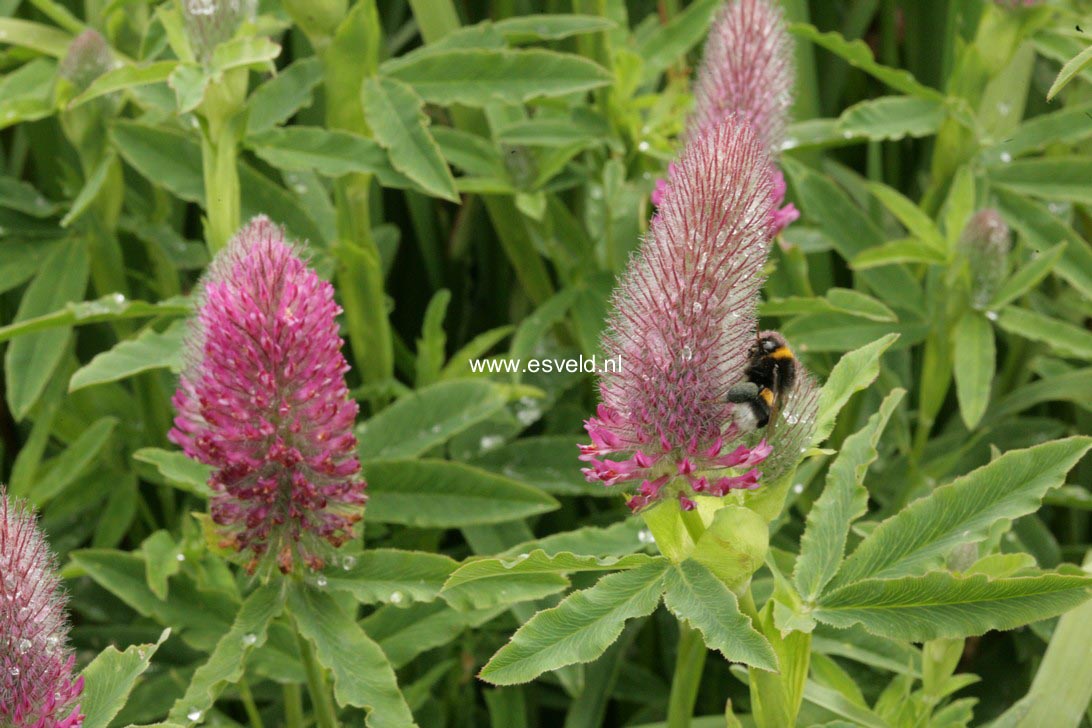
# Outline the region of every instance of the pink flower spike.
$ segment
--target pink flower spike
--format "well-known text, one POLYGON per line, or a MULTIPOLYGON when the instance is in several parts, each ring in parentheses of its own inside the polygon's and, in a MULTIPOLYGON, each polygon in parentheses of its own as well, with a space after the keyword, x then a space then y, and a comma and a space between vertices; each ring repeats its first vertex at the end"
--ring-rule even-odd
POLYGON ((696 503, 691 499, 682 493, 679 493, 679 500, 680 508, 684 511, 693 511, 696 507, 696 503))
POLYGON ((655 179, 655 185, 650 197, 652 204, 657 207, 661 206, 662 203, 667 191, 667 182, 662 178, 655 179))
POLYGON ((732 490, 744 489, 749 490, 757 487, 762 473, 756 469, 751 469, 742 475, 733 477, 724 477, 719 479, 712 487, 712 492, 716 495, 723 495, 732 490))
POLYGON ((216 468, 209 483, 214 492, 210 504, 211 519, 220 526, 225 543, 248 558, 247 569, 252 573, 267 556, 284 572, 291 572, 300 561, 315 570, 324 566, 323 549, 350 541, 366 500, 352 427, 359 407, 349 397, 344 377, 347 367, 335 317, 340 313, 330 284, 319 279, 270 220, 259 216, 246 225, 213 262, 204 281, 190 340, 189 360, 173 399, 178 415, 169 436, 190 457, 216 468))
POLYGON ((736 114, 753 126, 761 144, 773 156, 781 149, 793 99, 794 71, 791 40, 786 30, 782 13, 777 3, 770 0, 730 0, 717 15, 710 31, 695 85, 695 104, 687 137, 696 136, 720 123, 729 115, 736 114))
POLYGON ((55 559, 30 507, 13 499, 0 486, 0 726, 15 728, 74 728, 84 723, 79 704, 84 679, 73 675, 75 658, 67 643, 69 630, 65 614, 66 599, 57 573, 55 559))

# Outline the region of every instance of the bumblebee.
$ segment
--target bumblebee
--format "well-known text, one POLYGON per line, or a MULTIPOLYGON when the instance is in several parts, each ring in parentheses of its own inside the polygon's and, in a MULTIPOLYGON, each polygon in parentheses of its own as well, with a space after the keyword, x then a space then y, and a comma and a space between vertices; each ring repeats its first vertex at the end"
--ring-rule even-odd
POLYGON ((738 405, 733 411, 733 421, 742 432, 749 432, 775 423, 783 401, 794 385, 796 373, 796 364, 794 355, 783 336, 775 331, 759 332, 756 344, 751 348, 749 362, 745 370, 745 380, 731 387, 727 394, 727 400, 738 405))

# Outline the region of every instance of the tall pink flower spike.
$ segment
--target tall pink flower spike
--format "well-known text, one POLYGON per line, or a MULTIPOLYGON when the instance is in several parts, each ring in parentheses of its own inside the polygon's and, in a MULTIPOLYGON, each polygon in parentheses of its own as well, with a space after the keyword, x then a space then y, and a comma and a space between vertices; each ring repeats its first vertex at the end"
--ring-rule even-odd
POLYGON ((725 401, 726 391, 742 378, 756 327, 755 307, 771 238, 769 219, 774 209, 769 157, 747 124, 732 118, 692 139, 676 163, 662 205, 638 254, 631 261, 615 293, 604 346, 607 357, 621 356, 622 372, 603 374, 600 384, 602 402, 596 415, 585 422, 592 443, 581 448, 581 459, 590 462, 584 476, 607 486, 635 480, 640 486, 629 504, 636 511, 669 494, 679 498, 684 508, 693 508, 692 494, 724 495, 730 490, 756 487, 760 473, 756 468, 772 451, 765 441, 748 448, 730 422, 732 405, 725 401))
POLYGON ((65 613, 66 598, 57 575, 55 559, 35 519, 33 511, 25 504, 10 498, 0 486, 0 726, 15 728, 74 728, 83 724, 79 703, 84 678, 72 676, 75 657, 67 643, 68 629, 65 613))
POLYGON ((173 399, 178 415, 169 437, 191 457, 214 467, 210 513, 224 535, 223 545, 250 557, 246 567, 252 574, 266 554, 273 555, 281 572, 291 572, 298 560, 315 570, 323 567, 324 542, 336 547, 351 539, 366 500, 352 427, 359 407, 348 395, 344 374, 349 368, 342 354, 333 287, 315 274, 285 239, 283 230, 262 215, 249 222, 211 264, 203 288, 190 345, 190 359, 173 399))
MULTIPOLYGON (((791 43, 780 8, 770 0, 731 0, 718 14, 711 28, 694 86, 695 105, 687 125, 686 139, 695 138, 734 114, 751 125, 760 143, 771 157, 770 172, 775 193, 775 207, 769 218, 775 235, 800 216, 792 203, 781 208, 786 190, 784 178, 775 163, 782 146, 793 98, 794 72, 791 43)), ((652 201, 658 206, 663 198, 663 189, 658 185, 652 201)))

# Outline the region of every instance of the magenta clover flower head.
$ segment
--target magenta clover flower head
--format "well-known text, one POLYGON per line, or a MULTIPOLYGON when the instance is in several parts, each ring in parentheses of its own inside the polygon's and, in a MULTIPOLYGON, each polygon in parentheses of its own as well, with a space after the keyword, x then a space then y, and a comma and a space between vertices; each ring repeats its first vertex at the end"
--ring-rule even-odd
POLYGON ((11 499, 0 486, 0 726, 7 728, 72 728, 82 725, 79 700, 83 687, 83 678, 72 676, 75 657, 67 643, 68 625, 65 614, 66 598, 56 571, 55 559, 31 509, 25 503, 11 499))
POLYGON ((592 443, 581 448, 581 459, 590 462, 584 476, 608 486, 631 481, 639 484, 629 504, 635 511, 666 497, 676 496, 684 508, 692 508, 694 494, 722 496, 732 490, 756 488, 761 472, 757 467, 773 452, 765 441, 750 446, 732 422, 732 405, 725 400, 728 389, 741 380, 755 338, 757 297, 772 236, 768 221, 774 206, 769 157, 746 122, 732 118, 692 139, 674 166, 659 213, 652 221, 647 238, 627 268, 615 293, 604 346, 607 356, 621 356, 622 372, 604 372, 600 381, 602 404, 585 425, 592 443))
POLYGON ((348 395, 344 374, 349 368, 343 356, 336 318, 342 309, 334 302, 333 287, 315 274, 285 240, 284 231, 262 215, 249 222, 212 263, 205 279, 189 345, 189 361, 173 399, 178 415, 169 436, 189 456, 215 468, 208 485, 214 490, 209 511, 225 537, 223 545, 250 557, 246 567, 252 574, 264 556, 271 554, 282 572, 291 572, 298 559, 316 571, 324 566, 325 543, 337 547, 351 539, 366 500, 352 427, 359 407, 348 395))

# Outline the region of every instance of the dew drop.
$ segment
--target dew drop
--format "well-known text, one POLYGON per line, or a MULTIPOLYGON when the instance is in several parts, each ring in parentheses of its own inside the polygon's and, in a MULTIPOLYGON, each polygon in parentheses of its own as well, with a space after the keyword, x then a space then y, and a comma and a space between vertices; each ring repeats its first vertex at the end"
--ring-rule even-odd
POLYGON ((647 141, 641 141, 638 145, 638 150, 641 152, 645 152, 649 150, 650 146, 647 141))
POLYGON ((345 556, 342 560, 342 566, 343 570, 348 571, 355 567, 357 561, 355 556, 345 556))
POLYGON ((316 585, 321 588, 325 588, 328 584, 328 580, 325 575, 319 574, 316 579, 316 585))
POLYGON ((991 321, 997 321, 999 317, 998 312, 991 310, 986 312, 986 318, 991 321))
POLYGON ((853 138, 853 133, 847 130, 842 132, 842 138, 847 140, 853 138))
POLYGON ((249 647, 255 645, 257 641, 257 635, 249 633, 242 636, 242 643, 245 647, 249 647))
POLYGON ((481 437, 479 444, 482 451, 488 451, 496 448, 503 444, 504 438, 498 435, 489 435, 481 437))
POLYGON ((176 560, 179 562, 183 562, 187 559, 183 553, 178 553, 176 556, 176 560))
POLYGON ((118 293, 114 293, 112 296, 112 301, 116 304, 121 304, 125 302, 126 298, 124 294, 118 293))
POLYGON ((793 487, 793 492, 797 494, 801 494, 804 490, 804 483, 796 483, 793 487))
POLYGON ((692 360, 693 356, 693 351, 689 345, 685 345, 682 350, 682 358, 686 361, 692 360))
POLYGON ((592 199, 597 200, 601 200, 604 195, 603 191, 601 187, 596 186, 591 188, 589 193, 592 199))
POLYGON ((638 541, 643 544, 650 544, 655 543, 655 539, 650 530, 646 529, 641 529, 638 533, 638 541))
POLYGON ((430 429, 430 433, 433 434, 437 434, 441 431, 441 426, 438 424, 434 424, 430 429))
POLYGON ((196 708, 193 708, 188 712, 186 716, 189 721, 195 722, 199 721, 202 717, 202 711, 196 708))
POLYGON ((32 646, 32 644, 30 640, 24 638, 19 640, 17 644, 17 650, 19 654, 25 654, 29 651, 32 646))
POLYGON ((404 595, 399 591, 395 591, 391 593, 389 598, 389 602, 396 605, 402 603, 404 599, 404 595))
POLYGON ((1000 155, 1000 161, 1006 164, 1012 162, 1012 155, 1007 151, 1003 151, 1000 155))
POLYGON ((20 674, 20 669, 17 667, 13 667, 9 668, 9 674, 13 677, 18 677, 20 674))

